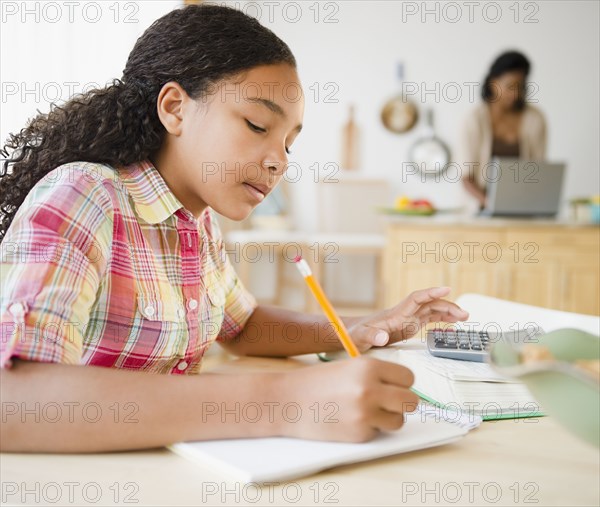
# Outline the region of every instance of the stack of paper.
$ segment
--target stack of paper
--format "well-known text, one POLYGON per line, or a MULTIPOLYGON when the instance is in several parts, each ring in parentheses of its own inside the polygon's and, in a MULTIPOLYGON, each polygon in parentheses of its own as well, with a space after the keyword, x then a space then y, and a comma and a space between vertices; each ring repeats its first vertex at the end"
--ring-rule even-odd
POLYGON ((527 388, 522 384, 504 377, 493 370, 488 364, 433 357, 428 351, 424 350, 397 350, 392 360, 408 367, 415 375, 413 390, 424 399, 436 405, 467 415, 480 415, 484 420, 529 417, 543 415, 539 406, 527 388))

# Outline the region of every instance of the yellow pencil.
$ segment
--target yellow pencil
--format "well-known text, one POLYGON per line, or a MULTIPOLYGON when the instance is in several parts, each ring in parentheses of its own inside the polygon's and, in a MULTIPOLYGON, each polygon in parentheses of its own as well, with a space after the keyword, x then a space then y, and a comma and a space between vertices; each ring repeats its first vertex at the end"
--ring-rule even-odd
POLYGON ((356 357, 360 356, 360 352, 352 340, 345 326, 324 293, 319 283, 314 277, 310 268, 306 262, 299 256, 293 260, 304 278, 309 288, 329 320, 333 325, 338 337, 345 349, 351 357, 356 357))

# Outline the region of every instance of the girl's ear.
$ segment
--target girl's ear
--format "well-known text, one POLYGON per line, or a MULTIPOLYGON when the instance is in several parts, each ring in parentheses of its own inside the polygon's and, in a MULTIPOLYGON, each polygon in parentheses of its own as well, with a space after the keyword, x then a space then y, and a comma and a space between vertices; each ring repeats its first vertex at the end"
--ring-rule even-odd
POLYGON ((181 135, 182 126, 184 115, 184 109, 187 101, 191 100, 185 91, 177 82, 172 81, 165 84, 160 91, 157 98, 157 111, 159 119, 167 131, 171 134, 177 136, 181 135))

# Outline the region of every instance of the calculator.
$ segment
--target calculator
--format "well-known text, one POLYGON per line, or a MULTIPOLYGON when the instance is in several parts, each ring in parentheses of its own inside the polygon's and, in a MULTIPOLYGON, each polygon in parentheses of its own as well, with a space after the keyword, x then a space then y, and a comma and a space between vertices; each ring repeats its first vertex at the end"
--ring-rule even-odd
POLYGON ((429 351, 433 356, 454 359, 479 362, 486 362, 489 355, 489 349, 495 342, 502 341, 512 343, 537 343, 536 337, 545 332, 538 326, 503 332, 496 330, 480 330, 445 329, 437 328, 427 331, 427 346, 429 351))

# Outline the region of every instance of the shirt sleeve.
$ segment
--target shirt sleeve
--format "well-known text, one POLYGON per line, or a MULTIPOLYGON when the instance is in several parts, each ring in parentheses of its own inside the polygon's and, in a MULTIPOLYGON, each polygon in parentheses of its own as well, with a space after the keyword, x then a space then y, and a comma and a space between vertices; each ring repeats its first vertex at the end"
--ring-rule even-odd
POLYGON ((463 176, 474 180, 477 184, 481 186, 479 153, 481 141, 481 132, 478 125, 477 116, 475 111, 471 111, 463 120, 460 131, 459 136, 458 161, 463 172, 463 176))
POLYGON ((78 364, 82 356, 83 335, 109 258, 113 229, 113 210, 111 198, 98 176, 86 170, 86 163, 71 163, 58 167, 41 180, 30 192, 17 212, 1 244, 0 273, 0 367, 11 367, 11 358, 52 363, 78 364))
POLYGON ((533 153, 533 158, 536 160, 546 160, 547 136, 547 126, 544 114, 539 110, 535 109, 537 120, 535 142, 533 153))
POLYGON ((246 289, 231 263, 225 248, 225 245, 216 219, 211 209, 212 235, 218 246, 222 263, 222 281, 225 292, 225 297, 224 318, 219 332, 216 339, 221 342, 232 340, 240 334, 258 305, 254 296, 246 289))
POLYGON ((227 289, 224 313, 224 317, 221 329, 217 337, 217 341, 225 341, 232 340, 241 333, 257 306, 257 302, 253 295, 246 289, 235 272, 227 257, 226 258, 225 280, 227 289))

